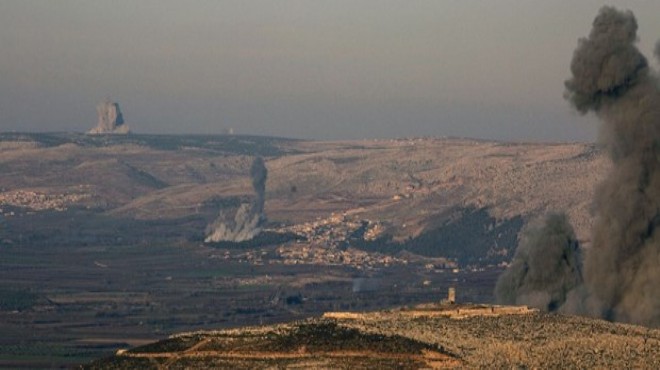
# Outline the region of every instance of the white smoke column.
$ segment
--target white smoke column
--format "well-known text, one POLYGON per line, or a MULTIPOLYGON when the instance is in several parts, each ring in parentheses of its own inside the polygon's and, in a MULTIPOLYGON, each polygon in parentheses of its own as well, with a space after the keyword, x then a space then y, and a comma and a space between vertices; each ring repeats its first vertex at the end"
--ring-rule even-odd
POLYGON ((92 129, 87 133, 91 134, 125 134, 130 132, 128 125, 124 121, 123 115, 118 103, 107 100, 97 105, 97 111, 98 119, 97 126, 92 129))
POLYGON ((261 227, 266 220, 264 212, 265 194, 265 187, 267 176, 267 171, 262 157, 256 157, 251 165, 250 172, 253 188, 256 194, 255 199, 252 203, 243 203, 236 211, 233 218, 221 211, 219 217, 211 224, 207 228, 207 236, 205 240, 206 243, 225 241, 240 242, 250 240, 261 232, 261 227))
POLYGON ((594 21, 589 37, 580 39, 571 64, 572 78, 566 81, 567 99, 582 113, 593 112, 602 120, 601 141, 609 153, 613 163, 612 171, 597 189, 594 202, 595 218, 591 247, 586 254, 584 270, 585 288, 581 303, 572 302, 570 306, 586 308, 593 314, 612 320, 630 322, 653 326, 660 326, 660 234, 657 229, 660 224, 660 95, 658 80, 649 70, 648 62, 635 45, 637 38, 637 22, 632 12, 603 7, 594 21))

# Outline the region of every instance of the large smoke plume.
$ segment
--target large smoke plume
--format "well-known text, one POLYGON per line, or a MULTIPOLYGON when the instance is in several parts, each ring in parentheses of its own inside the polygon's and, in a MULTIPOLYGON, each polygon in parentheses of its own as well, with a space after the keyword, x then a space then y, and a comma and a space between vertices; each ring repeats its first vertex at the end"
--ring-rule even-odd
POLYGON ((250 169, 250 174, 255 195, 254 201, 250 203, 244 203, 240 205, 233 216, 226 212, 222 211, 216 221, 211 224, 207 227, 207 236, 204 242, 217 242, 224 241, 239 242, 250 240, 260 233, 261 227, 266 219, 264 212, 265 194, 265 187, 267 176, 267 171, 262 157, 256 157, 253 162, 250 169))
POLYGON ((637 22, 631 11, 622 12, 610 7, 603 7, 594 22, 589 38, 580 40, 571 64, 572 78, 566 82, 569 99, 580 112, 595 112, 603 123, 601 138, 611 157, 614 165, 609 175, 595 193, 595 225, 592 238, 593 246, 586 254, 584 277, 591 306, 607 319, 655 325, 660 324, 660 235, 657 231, 660 220, 660 93, 657 79, 650 73, 647 60, 635 46, 637 39, 637 22))
MULTIPOLYGON (((580 39, 571 63, 572 78, 566 81, 566 97, 580 113, 594 112, 602 122, 600 140, 613 162, 613 167, 604 181, 596 190, 594 202, 595 227, 592 231, 592 246, 586 251, 583 276, 584 284, 570 292, 562 311, 581 314, 588 314, 612 320, 636 323, 652 326, 660 325, 660 212, 660 91, 657 75, 651 72, 647 60, 637 48, 637 22, 632 12, 603 7, 595 19, 589 37, 580 39)), ((655 53, 660 55, 660 47, 656 47, 655 53)), ((534 248, 545 248, 542 243, 534 248)))
POLYGON ((582 279, 578 243, 573 229, 564 214, 552 214, 547 216, 542 225, 529 225, 524 231, 520 242, 510 267, 503 273, 498 281, 495 292, 498 302, 506 304, 523 304, 539 308, 549 312, 563 305, 569 292, 582 283, 582 279))

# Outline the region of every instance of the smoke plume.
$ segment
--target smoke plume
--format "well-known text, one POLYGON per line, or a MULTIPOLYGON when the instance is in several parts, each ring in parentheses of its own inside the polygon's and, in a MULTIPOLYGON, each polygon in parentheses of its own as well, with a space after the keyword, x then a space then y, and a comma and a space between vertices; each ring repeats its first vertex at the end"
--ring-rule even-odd
MULTIPOLYGON (((567 99, 582 114, 594 112, 602 122, 600 140, 612 160, 613 168, 596 190, 594 202, 595 223, 592 232, 592 246, 585 252, 582 284, 573 266, 579 266, 576 260, 563 258, 566 253, 575 249, 570 241, 574 238, 565 219, 559 220, 548 219, 546 226, 523 238, 510 269, 504 273, 498 282, 496 294, 504 302, 527 303, 552 309, 563 303, 559 310, 563 312, 596 316, 610 320, 660 326, 660 191, 660 84, 656 73, 652 73, 647 60, 637 48, 637 22, 632 12, 603 7, 595 19, 589 36, 579 40, 571 64, 572 77, 565 82, 567 99)), ((660 45, 656 44, 655 54, 660 59, 660 45)))
POLYGON ((259 214, 263 214, 264 205, 265 201, 265 188, 267 176, 267 170, 262 157, 256 157, 251 165, 250 172, 253 188, 256 194, 256 200, 254 203, 255 208, 254 211, 259 214))
POLYGON ((573 229, 564 214, 549 214, 542 225, 529 225, 524 231, 510 267, 500 277, 497 283, 495 293, 498 302, 504 304, 523 304, 538 308, 545 311, 553 311, 563 305, 569 292, 582 283, 579 249, 578 243, 573 229))
POLYGON ((97 126, 92 129, 87 133, 91 134, 126 134, 130 132, 128 125, 124 121, 123 115, 118 103, 108 100, 106 100, 97 105, 97 111, 98 119, 97 126))
POLYGON ((603 318, 650 325, 660 325, 660 234, 657 230, 660 223, 660 93, 657 79, 650 73, 647 60, 636 47, 637 35, 637 22, 632 12, 603 7, 594 21, 589 37, 580 40, 571 64, 572 78, 566 81, 567 98, 582 113, 593 112, 602 120, 601 141, 611 156, 614 167, 596 191, 595 200, 595 223, 592 239, 593 245, 586 253, 584 277, 589 303, 603 318))
POLYGON ((250 174, 255 195, 254 201, 250 203, 244 203, 240 205, 233 215, 227 212, 221 211, 217 219, 207 227, 207 236, 205 240, 206 243, 225 241, 240 242, 252 239, 261 232, 261 227, 266 219, 264 212, 265 194, 265 187, 267 176, 267 171, 262 157, 256 157, 253 162, 250 169, 250 174))

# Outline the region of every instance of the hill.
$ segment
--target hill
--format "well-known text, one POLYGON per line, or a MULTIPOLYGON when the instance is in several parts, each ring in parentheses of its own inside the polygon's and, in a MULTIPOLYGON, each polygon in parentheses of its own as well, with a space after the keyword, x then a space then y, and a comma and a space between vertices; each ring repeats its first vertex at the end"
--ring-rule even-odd
MULTIPOLYGON (((14 234, 28 234, 23 225, 35 212, 60 211, 86 212, 88 223, 139 225, 141 229, 123 228, 122 239, 129 243, 148 235, 159 238, 159 223, 186 225, 186 233, 179 241, 196 243, 204 239, 205 229, 221 209, 234 207, 254 196, 248 182, 251 155, 265 156, 269 173, 265 210, 273 232, 287 232, 280 228, 308 223, 338 215, 348 222, 372 222, 379 230, 370 238, 359 238, 347 244, 359 249, 395 254, 404 250, 431 257, 447 257, 465 264, 496 264, 511 258, 517 234, 526 221, 552 210, 567 211, 580 239, 588 244, 591 221, 589 210, 593 189, 608 168, 608 160, 591 144, 569 144, 504 143, 461 139, 437 139, 431 138, 335 142, 317 142, 241 136, 214 136, 27 134, 0 134, 0 166, 4 175, 0 180, 0 206, 22 214, 22 222, 12 222, 12 216, 5 216, 14 234), (144 229, 155 224, 153 231, 144 229)), ((58 229, 77 227, 58 220, 58 229)), ((352 228, 348 234, 353 235, 362 231, 352 228)), ((335 243, 325 239, 325 246, 335 243)), ((76 239, 66 241, 75 245, 76 239)))
POLYGON ((115 356, 94 362, 84 368, 90 369, 180 367, 247 368, 432 368, 463 367, 512 368, 657 368, 660 364, 660 331, 645 328, 578 317, 544 314, 521 307, 460 305, 454 306, 423 305, 404 309, 364 313, 329 313, 324 317, 286 324, 219 331, 176 334, 166 340, 119 352, 115 356))

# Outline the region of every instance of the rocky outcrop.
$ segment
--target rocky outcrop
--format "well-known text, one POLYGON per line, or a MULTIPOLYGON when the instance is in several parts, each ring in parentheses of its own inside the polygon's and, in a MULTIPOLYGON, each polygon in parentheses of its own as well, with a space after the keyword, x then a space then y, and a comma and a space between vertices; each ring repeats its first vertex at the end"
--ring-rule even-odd
POLYGON ((107 100, 97 105, 98 122, 96 126, 87 133, 91 134, 126 134, 130 131, 128 126, 124 121, 123 116, 118 103, 107 100))

